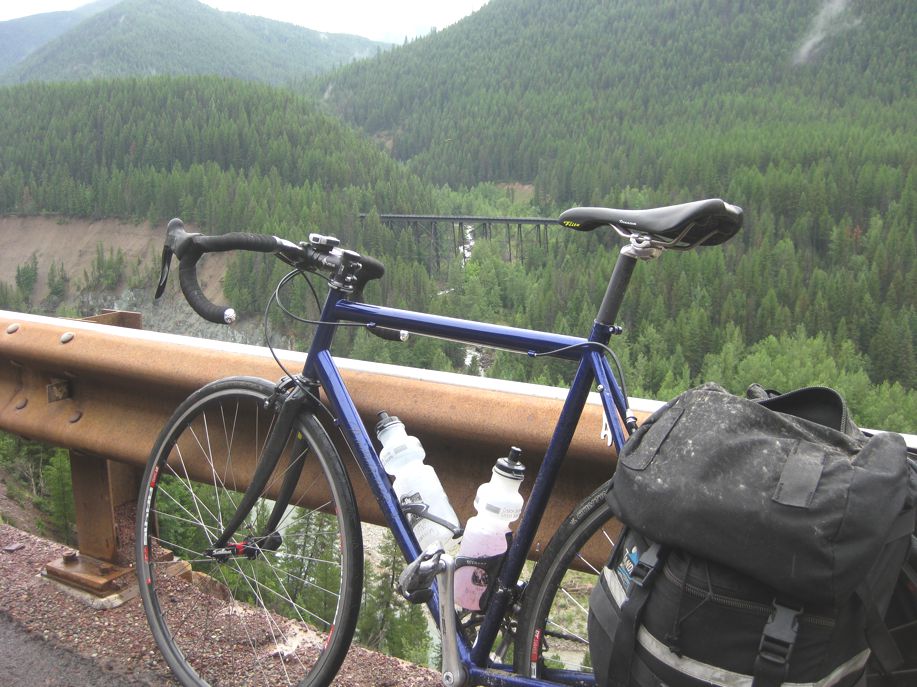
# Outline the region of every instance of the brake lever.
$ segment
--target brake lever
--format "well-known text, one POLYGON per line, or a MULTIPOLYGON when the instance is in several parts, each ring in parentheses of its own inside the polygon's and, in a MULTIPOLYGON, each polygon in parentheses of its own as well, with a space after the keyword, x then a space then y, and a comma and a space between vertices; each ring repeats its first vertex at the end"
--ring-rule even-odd
POLYGON ((157 301, 161 297, 164 292, 170 271, 171 261, 173 253, 171 246, 168 243, 163 246, 161 268, 158 284, 154 297, 157 301))
POLYGON ((167 232, 163 248, 160 275, 154 298, 159 299, 164 292, 169 275, 172 256, 176 255, 181 259, 185 253, 185 245, 188 240, 200 234, 189 233, 184 230, 183 222, 178 218, 174 218, 167 224, 167 232))

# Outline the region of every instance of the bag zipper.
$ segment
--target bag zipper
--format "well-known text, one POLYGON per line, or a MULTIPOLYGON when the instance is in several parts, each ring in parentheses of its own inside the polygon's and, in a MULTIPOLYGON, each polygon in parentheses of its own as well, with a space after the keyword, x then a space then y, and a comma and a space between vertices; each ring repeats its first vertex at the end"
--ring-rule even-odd
MULTIPOLYGON (((701 599, 710 599, 719 605, 738 610, 754 613, 768 618, 774 611, 773 606, 712 592, 679 578, 668 562, 664 566, 664 576, 690 596, 701 599)), ((826 628, 832 628, 837 624, 834 618, 804 613, 799 614, 799 622, 826 628)))

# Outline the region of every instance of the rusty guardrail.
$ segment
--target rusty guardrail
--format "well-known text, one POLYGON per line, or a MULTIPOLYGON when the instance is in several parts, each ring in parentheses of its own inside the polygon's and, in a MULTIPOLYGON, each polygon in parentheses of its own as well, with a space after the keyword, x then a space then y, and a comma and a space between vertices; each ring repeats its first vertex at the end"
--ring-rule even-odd
MULTIPOLYGON (((93 322, 58 319, 0 310, 0 429, 70 449, 76 496, 80 552, 104 561, 113 561, 118 543, 113 510, 136 497, 138 472, 143 468, 156 436, 176 406, 191 392, 215 378, 244 374, 278 380, 282 373, 265 348, 144 331, 93 322)), ((463 519, 471 515, 475 490, 489 475, 493 462, 513 445, 520 446, 533 475, 546 448, 566 390, 341 359, 339 363, 345 382, 369 427, 382 408, 403 418, 411 433, 420 437, 456 509, 463 519)), ((581 499, 612 474, 615 456, 601 436, 602 410, 596 397, 587 406, 535 548, 545 545, 549 534, 581 499)), ((347 452, 342 450, 365 522, 380 522, 380 515, 360 473, 347 452)), ((301 369, 305 354, 281 350, 280 358, 289 369, 301 369)), ((138 327, 139 321, 123 314, 108 314, 102 319, 138 327)), ((104 571, 92 570, 90 576, 105 577, 104 571)))

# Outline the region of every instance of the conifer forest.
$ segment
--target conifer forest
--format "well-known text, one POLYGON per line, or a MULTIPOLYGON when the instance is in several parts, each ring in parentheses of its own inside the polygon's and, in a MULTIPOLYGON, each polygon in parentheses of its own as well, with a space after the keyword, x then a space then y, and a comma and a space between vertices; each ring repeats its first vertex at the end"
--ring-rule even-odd
MULTIPOLYGON (((621 313, 622 335, 612 339, 632 396, 663 400, 710 380, 741 394, 752 382, 783 391, 812 384, 839 388, 860 426, 917 434, 917 4, 898 0, 611 0, 492 0, 457 24, 395 47, 340 35, 319 59, 324 39, 287 25, 220 13, 191 0, 100 2, 92 15, 48 19, 28 33, 0 27, 0 218, 47 217, 78 231, 94 220, 120 220, 163 235, 169 218, 180 217, 193 231, 269 233, 300 242, 312 231, 339 237, 344 246, 379 258, 387 275, 367 288, 366 299, 391 306, 577 335, 588 334, 622 240, 607 227, 584 234, 560 227, 421 225, 382 221, 385 214, 554 218, 573 205, 644 208, 718 197, 744 208, 744 228, 726 245, 670 254, 637 268, 621 313), (165 35, 181 35, 172 51, 160 50, 165 35)), ((0 273, 0 308, 71 316, 88 315, 82 293, 124 294, 150 302, 158 272, 157 255, 126 255, 100 242, 92 267, 80 273, 65 260, 48 260, 38 236, 33 251, 11 273, 0 273), (48 285, 44 299, 35 295, 39 279, 48 285)), ((573 376, 570 364, 415 337, 401 345, 342 328, 335 341, 339 356, 561 386, 573 376)), ((65 538, 71 530, 65 456, 21 446, 19 440, 0 436, 0 468, 17 471, 19 488, 44 499, 52 529, 65 538)), ((243 253, 228 260, 222 283, 225 299, 242 314, 240 325, 260 333, 263 308, 284 272, 277 260, 243 253)), ((389 650, 423 661, 423 638, 387 632, 397 622, 416 629, 417 621, 396 614, 364 619, 360 641, 404 643, 389 650)), ((303 347, 311 330, 274 309, 268 317, 272 334, 292 347, 303 347)), ((286 307, 304 317, 316 315, 316 300, 306 283, 297 283, 280 294, 286 307)), ((388 609, 390 581, 380 572, 371 592, 388 609)), ((190 309, 176 296, 168 307, 190 309)))
MULTIPOLYGON (((541 233, 494 230, 489 240, 480 234, 467 266, 455 255, 453 235, 381 223, 380 213, 553 217, 570 205, 647 207, 718 196, 745 208, 745 228, 725 247, 669 256, 638 271, 625 303, 624 335, 616 340, 633 395, 662 399, 703 380, 718 380, 737 392, 755 380, 775 389, 823 382, 841 387, 862 423, 914 432, 917 177, 915 173, 914 9, 904 2, 852 3, 816 36, 821 2, 738 3, 719 0, 602 3, 495 0, 453 27, 315 76, 290 77, 284 86, 222 76, 216 61, 213 75, 105 77, 67 82, 41 80, 0 88, 0 213, 146 221, 160 227, 174 215, 206 232, 263 231, 302 241, 310 231, 326 232, 386 262, 388 274, 371 295, 382 303, 572 333, 587 332, 620 241, 608 232, 573 234, 554 224, 541 233)), ((456 345, 422 341, 398 347, 365 336, 344 335, 339 342, 344 355, 560 385, 570 372, 557 362, 536 363, 498 352, 472 361, 456 345)), ((236 308, 255 317, 280 275, 262 259, 241 255, 228 267, 223 290, 236 308)), ((21 274, 0 276, 5 307, 22 307, 28 300, 28 263, 21 274)), ((59 278, 67 265, 36 265, 59 278)), ((307 308, 306 291, 289 296, 307 308)), ((145 11, 138 3, 123 3, 134 14, 145 11)))

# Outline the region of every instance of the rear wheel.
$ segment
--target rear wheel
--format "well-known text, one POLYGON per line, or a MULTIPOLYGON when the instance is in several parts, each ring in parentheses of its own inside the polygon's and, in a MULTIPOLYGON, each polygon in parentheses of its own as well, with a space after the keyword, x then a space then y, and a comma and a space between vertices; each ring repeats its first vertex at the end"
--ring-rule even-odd
POLYGON ((181 404, 159 437, 151 455, 138 504, 137 531, 137 567, 142 599, 154 638, 172 670, 184 685, 328 685, 338 670, 353 638, 362 587, 362 546, 358 515, 350 484, 338 454, 321 425, 313 415, 303 413, 263 492, 225 547, 215 548, 213 543, 237 509, 276 416, 264 404, 274 391, 272 383, 252 378, 232 378, 209 384, 181 404), (286 473, 302 470, 287 507, 270 533, 265 529, 286 473))
POLYGON ((562 524, 553 537, 535 567, 522 599, 522 608, 517 630, 514 658, 515 671, 526 676, 558 681, 565 684, 592 684, 587 628, 589 597, 602 566, 609 560, 624 526, 613 514, 604 497, 611 482, 607 482, 585 499, 562 524), (582 674, 577 681, 575 673, 582 674))

